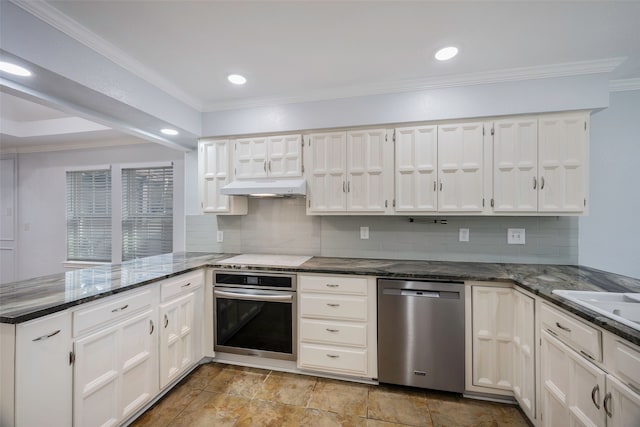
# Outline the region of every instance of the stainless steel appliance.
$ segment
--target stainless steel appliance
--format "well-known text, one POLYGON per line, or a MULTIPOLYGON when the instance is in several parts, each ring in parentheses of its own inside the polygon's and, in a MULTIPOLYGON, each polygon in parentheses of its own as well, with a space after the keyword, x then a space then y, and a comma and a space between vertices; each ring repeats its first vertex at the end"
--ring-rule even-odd
POLYGON ((217 270, 214 274, 214 339, 214 351, 290 360, 296 360, 296 275, 248 271, 229 271, 217 270))
POLYGON ((380 382, 404 385, 463 393, 465 378, 465 319, 464 286, 463 282, 447 282, 412 280, 378 279, 378 378, 380 382))

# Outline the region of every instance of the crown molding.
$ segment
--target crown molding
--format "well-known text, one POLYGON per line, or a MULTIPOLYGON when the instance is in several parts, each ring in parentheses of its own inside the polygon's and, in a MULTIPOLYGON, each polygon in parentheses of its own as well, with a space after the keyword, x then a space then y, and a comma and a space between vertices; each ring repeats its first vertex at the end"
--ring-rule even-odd
POLYGON ((209 103, 204 106, 205 113, 226 110, 318 101, 363 96, 437 89, 445 88, 508 82, 605 73, 611 72, 626 60, 626 56, 596 60, 572 62, 539 66, 512 68, 499 70, 422 79, 415 79, 377 84, 337 87, 320 91, 308 92, 299 96, 285 97, 273 97, 255 98, 209 103))
POLYGON ((612 92, 640 90, 640 78, 631 78, 628 79, 611 80, 609 86, 609 91, 612 92))
POLYGON ((22 0, 9 0, 14 4, 77 41, 81 43, 128 71, 198 111, 202 111, 202 103, 184 92, 175 85, 157 73, 79 23, 44 1, 22 0))

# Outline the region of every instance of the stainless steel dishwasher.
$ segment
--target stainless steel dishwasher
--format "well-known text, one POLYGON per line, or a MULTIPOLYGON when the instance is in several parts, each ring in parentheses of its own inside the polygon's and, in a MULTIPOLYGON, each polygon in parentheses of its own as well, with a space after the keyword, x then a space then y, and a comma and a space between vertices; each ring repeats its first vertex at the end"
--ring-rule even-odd
POLYGON ((463 282, 447 282, 412 280, 378 279, 378 378, 380 382, 462 393, 465 386, 465 317, 464 286, 463 282))

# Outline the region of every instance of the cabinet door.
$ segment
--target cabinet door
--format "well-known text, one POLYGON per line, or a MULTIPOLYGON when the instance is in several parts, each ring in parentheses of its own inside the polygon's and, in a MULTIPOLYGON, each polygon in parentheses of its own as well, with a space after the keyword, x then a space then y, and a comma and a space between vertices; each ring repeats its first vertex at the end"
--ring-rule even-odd
POLYGON ((512 289, 508 288, 477 286, 473 286, 472 293, 473 365, 473 384, 477 386, 508 390, 512 390, 513 360, 512 344, 513 336, 513 323, 514 311, 512 289))
POLYGON ((301 160, 302 160, 301 151, 301 135, 274 136, 268 139, 268 159, 267 169, 270 177, 278 178, 283 177, 298 177, 302 175, 301 160))
POLYGON ((537 118, 519 118, 501 120, 494 122, 494 179, 493 183, 494 205, 494 212, 537 212, 538 167, 537 163, 538 151, 537 118))
POLYGON ((72 349, 71 328, 71 315, 67 311, 17 325, 16 329, 15 402, 15 422, 17 426, 72 426, 72 381, 73 375, 70 354, 72 349))
POLYGON ((534 299, 516 290, 512 289, 513 299, 513 357, 512 355, 514 369, 512 380, 513 390, 514 396, 522 409, 531 420, 535 419, 536 410, 535 405, 535 383, 534 342, 535 344, 534 333, 535 328, 534 321, 534 299))
POLYGON ((230 142, 227 140, 204 140, 199 143, 199 172, 200 200, 202 212, 207 213, 247 214, 247 202, 246 197, 226 196, 220 193, 220 189, 229 183, 231 179, 231 175, 229 167, 230 163, 230 142))
POLYGON ((74 370, 74 425, 89 426, 115 425, 133 414, 158 393, 156 335, 154 322, 156 310, 149 310, 75 341, 76 360, 74 370))
POLYGON ((307 174, 308 192, 307 198, 309 203, 308 208, 308 213, 330 212, 346 212, 346 132, 341 132, 313 134, 308 136, 309 155, 305 158, 309 165, 305 169, 307 174))
POLYGON ((170 301, 160 306, 161 329, 160 340, 160 387, 163 388, 177 378, 195 362, 194 348, 196 337, 194 333, 195 293, 190 293, 170 301))
POLYGON ((607 391, 607 395, 605 399, 604 408, 607 415, 607 427, 637 427, 640 423, 640 395, 628 387, 613 376, 607 375, 606 381, 607 391))
POLYGON ((604 398, 605 382, 605 373, 583 357, 562 343, 544 329, 542 333, 541 366, 541 373, 542 421, 545 426, 605 426, 605 413, 602 406, 604 398))
POLYGON ((268 141, 266 137, 260 138, 247 138, 239 139, 234 142, 235 172, 236 179, 244 179, 263 178, 267 176, 267 153, 268 155, 267 146, 268 141))
POLYGON ((474 123, 438 125, 438 212, 483 212, 483 122, 474 123))
POLYGON ((579 113, 577 114, 562 114, 547 116, 541 116, 539 120, 539 200, 538 204, 540 212, 581 212, 585 210, 586 204, 587 174, 588 113, 579 113))
POLYGON ((437 126, 425 126, 405 128, 396 128, 395 133, 395 180, 396 212, 433 212, 437 210, 437 126))
POLYGON ((365 212, 384 212, 388 206, 388 202, 386 181, 388 181, 390 168, 386 165, 389 158, 385 149, 387 140, 387 129, 369 129, 371 130, 352 131, 347 133, 347 210, 365 212))

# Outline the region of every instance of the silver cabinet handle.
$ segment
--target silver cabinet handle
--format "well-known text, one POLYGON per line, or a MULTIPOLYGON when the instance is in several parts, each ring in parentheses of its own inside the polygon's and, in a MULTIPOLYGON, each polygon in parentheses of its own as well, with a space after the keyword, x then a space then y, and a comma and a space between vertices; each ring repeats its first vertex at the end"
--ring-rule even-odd
POLYGON ((545 181, 543 176, 539 179, 541 179, 541 183, 540 188, 542 190, 544 189, 545 181))
POLYGON ((567 332, 571 332, 571 329, 562 325, 558 322, 556 322, 556 326, 562 330, 566 331, 567 332))
POLYGON ((437 183, 434 179, 433 186, 433 191, 435 192, 437 189, 437 183))
POLYGON ((152 320, 149 321, 150 325, 150 331, 149 333, 150 335, 153 334, 154 330, 154 324, 152 320))
POLYGON ((164 327, 167 328, 169 321, 167 314, 165 314, 164 317, 164 327))
POLYGON ((350 192, 350 181, 348 181, 347 184, 347 192, 350 192))
POLYGON ((48 334, 44 335, 36 338, 31 341, 35 342, 45 340, 54 336, 61 332, 61 330, 60 329, 48 334))
POLYGON ((346 192, 346 183, 347 182, 343 181, 343 192, 346 192))
POLYGON ((263 166, 264 171, 266 174, 267 170, 267 162, 265 159, 263 166))
POLYGON ((325 284, 326 287, 332 288, 336 288, 340 286, 339 284, 325 284))
POLYGON ((257 301, 286 302, 293 302, 293 295, 289 294, 280 295, 262 294, 255 294, 215 290, 213 295, 230 299, 245 300, 257 301))
POLYGON ((609 402, 611 401, 612 396, 611 392, 606 393, 603 403, 605 414, 610 418, 612 418, 612 414, 611 410, 609 406, 609 402))
POLYGON ((271 160, 269 160, 268 163, 268 171, 271 172, 271 160))
POLYGON ((533 178, 533 189, 535 190, 537 186, 537 179, 535 175, 533 178))
POLYGON ((327 357, 332 358, 339 358, 339 355, 331 354, 326 354, 327 357))
POLYGON ((126 305, 125 305, 119 308, 114 309, 110 312, 115 313, 119 311, 122 311, 128 308, 128 304, 126 305))
POLYGON ((190 282, 186 284, 181 286, 183 288, 189 287, 191 284, 191 282, 190 282))
POLYGON ((443 189, 443 182, 441 178, 440 182, 440 186, 439 188, 441 192, 443 189))
POLYGON ((340 305, 341 304, 333 303, 327 303, 326 305, 330 307, 339 307, 340 305))
POLYGON ((337 329, 326 328, 326 331, 333 333, 339 332, 339 330, 337 329))
POLYGON ((592 401, 597 409, 600 409, 600 405, 597 402, 595 397, 596 393, 598 394, 598 398, 597 399, 598 401, 600 397, 599 396, 600 395, 599 390, 599 386, 597 383, 592 390, 591 395, 592 401))

